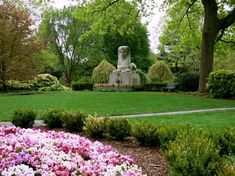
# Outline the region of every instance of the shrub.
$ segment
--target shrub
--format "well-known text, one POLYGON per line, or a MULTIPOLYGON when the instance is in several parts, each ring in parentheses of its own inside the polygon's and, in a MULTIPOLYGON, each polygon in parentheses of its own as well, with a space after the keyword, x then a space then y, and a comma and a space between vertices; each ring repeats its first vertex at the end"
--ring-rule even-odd
POLYGON ((176 80, 177 86, 180 91, 186 91, 184 92, 191 91, 197 91, 199 84, 199 74, 197 73, 192 73, 188 72, 190 73, 182 73, 177 76, 176 80))
POLYGON ((131 132, 132 136, 136 138, 137 140, 141 145, 153 147, 156 146, 160 146, 160 142, 159 137, 157 131, 157 126, 149 123, 136 123, 136 124, 132 126, 132 130, 131 132))
POLYGON ((149 69, 148 74, 148 78, 149 78, 151 82, 162 83, 169 83, 173 81, 173 77, 172 73, 170 69, 166 63, 162 61, 156 61, 155 64, 152 65, 149 69))
POLYGON ((34 82, 32 80, 26 81, 8 80, 10 81, 7 81, 7 89, 10 90, 33 90, 34 88, 34 82))
POLYGON ((222 156, 226 155, 227 156, 231 155, 235 155, 235 130, 233 129, 228 129, 224 130, 215 130, 217 131, 210 134, 212 139, 213 139, 214 143, 219 147, 220 155, 222 156))
POLYGON ((167 158, 171 166, 172 175, 193 176, 199 175, 202 176, 207 176, 216 175, 216 174, 221 163, 219 153, 216 147, 211 139, 209 139, 207 135, 200 129, 190 127, 180 131, 177 135, 176 140, 169 144, 168 152, 167 150, 166 154, 167 158))
POLYGON ((108 83, 109 81, 109 77, 110 73, 112 73, 115 68, 114 66, 105 60, 103 60, 98 66, 94 68, 92 75, 92 79, 94 82, 95 83, 108 83))
POLYGON ((86 116, 84 113, 80 112, 71 111, 67 111, 62 113, 61 119, 64 125, 64 127, 67 131, 72 132, 77 132, 82 131, 85 124, 84 123, 86 116))
POLYGON ((32 128, 34 123, 34 121, 36 117, 37 116, 35 112, 31 110, 16 110, 14 113, 12 120, 12 123, 16 126, 18 126, 22 128, 32 128))
POLYGON ((93 88, 93 83, 91 79, 92 78, 86 77, 84 77, 82 78, 76 82, 73 82, 72 85, 72 89, 76 91, 88 90, 92 90, 93 88))
POLYGON ((43 119, 45 124, 50 128, 59 128, 63 127, 63 124, 61 119, 62 113, 62 111, 56 110, 49 110, 42 116, 42 120, 43 119))
POLYGON ((88 117, 85 123, 86 129, 87 134, 91 137, 96 138, 103 138, 105 134, 106 124, 107 118, 99 117, 95 116, 91 116, 89 117, 88 117))
POLYGON ((234 176, 235 174, 235 156, 230 157, 232 156, 229 157, 225 159, 223 167, 222 167, 218 173, 218 176, 234 176))
POLYGON ((39 88, 39 91, 69 91, 71 90, 67 87, 60 84, 55 84, 48 87, 45 87, 39 88))
POLYGON ((35 79, 35 82, 34 86, 37 88, 46 87, 48 87, 55 84, 59 84, 59 82, 57 78, 49 74, 42 74, 38 75, 35 79))
POLYGON ((208 89, 211 94, 215 97, 229 98, 234 97, 235 97, 235 72, 233 71, 223 70, 218 71, 213 72, 209 75, 208 84, 208 89))
POLYGON ((131 127, 131 126, 128 121, 127 119, 121 118, 111 118, 107 120, 106 125, 106 129, 108 134, 116 139, 121 140, 130 135, 131 127))
MULTIPOLYGON (((164 150, 166 150, 170 143, 174 141, 176 138, 177 134, 179 130, 178 128, 174 127, 168 127, 162 123, 158 125, 157 124, 157 128, 158 136, 160 141, 161 147, 164 150)), ((184 127, 178 127, 181 129, 184 127)))

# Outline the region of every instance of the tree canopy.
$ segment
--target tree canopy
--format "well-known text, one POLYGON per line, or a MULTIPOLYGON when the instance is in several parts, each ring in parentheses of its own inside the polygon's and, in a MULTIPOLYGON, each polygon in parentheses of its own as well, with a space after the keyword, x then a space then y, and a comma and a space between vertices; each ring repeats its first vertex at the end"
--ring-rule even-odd
POLYGON ((34 55, 42 46, 36 41, 32 27, 33 24, 29 14, 28 10, 24 8, 21 4, 15 3, 7 0, 3 0, 0 5, 0 24, 1 28, 0 29, 0 84, 2 84, 4 90, 6 90, 6 81, 10 79, 26 79, 30 78, 37 73, 37 65, 39 62, 34 55))

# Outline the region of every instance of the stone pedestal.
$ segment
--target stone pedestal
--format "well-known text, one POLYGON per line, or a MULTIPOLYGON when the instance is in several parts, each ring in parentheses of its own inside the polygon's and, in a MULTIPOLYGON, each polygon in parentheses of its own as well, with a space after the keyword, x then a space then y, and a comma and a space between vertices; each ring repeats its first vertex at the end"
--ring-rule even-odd
POLYGON ((136 85, 140 85, 140 77, 138 73, 134 71, 130 71, 124 72, 115 71, 110 74, 109 81, 110 84, 127 84, 136 85))

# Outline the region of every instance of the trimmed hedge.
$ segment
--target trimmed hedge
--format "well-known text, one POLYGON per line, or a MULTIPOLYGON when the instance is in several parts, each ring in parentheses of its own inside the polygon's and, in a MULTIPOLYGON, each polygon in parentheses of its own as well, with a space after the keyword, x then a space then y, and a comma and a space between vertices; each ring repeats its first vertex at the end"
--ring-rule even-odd
POLYGON ((148 73, 148 78, 149 78, 151 82, 162 83, 168 83, 172 82, 174 78, 172 73, 170 69, 167 64, 163 61, 156 61, 155 64, 154 64, 149 68, 148 73))
POLYGON ((111 74, 115 69, 115 67, 107 61, 105 60, 103 60, 98 66, 94 68, 92 75, 92 79, 96 84, 103 83, 108 83, 109 81, 110 72, 111 74))
POLYGON ((12 122, 15 126, 23 128, 32 128, 37 115, 34 111, 30 110, 16 110, 14 113, 13 117, 12 118, 12 122))

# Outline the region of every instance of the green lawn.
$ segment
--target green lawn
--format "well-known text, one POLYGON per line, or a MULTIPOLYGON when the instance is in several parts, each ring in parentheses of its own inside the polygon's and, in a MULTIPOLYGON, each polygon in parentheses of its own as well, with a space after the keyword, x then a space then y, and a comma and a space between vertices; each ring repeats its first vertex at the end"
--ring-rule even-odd
POLYGON ((9 120, 15 109, 24 108, 22 109, 29 108, 35 110, 40 113, 47 110, 48 108, 52 108, 66 110, 81 110, 88 113, 96 113, 99 115, 110 115, 133 114, 143 113, 160 112, 166 112, 184 110, 201 109, 206 108, 229 107, 235 107, 235 100, 226 100, 212 99, 180 94, 169 93, 147 92, 128 92, 124 93, 118 92, 113 93, 91 92, 48 92, 50 93, 27 95, 0 95, 0 120, 2 121, 9 120))
POLYGON ((170 126, 175 126, 184 123, 191 123, 196 126, 198 127, 207 128, 224 128, 235 127, 235 110, 232 110, 228 111, 224 111, 208 112, 198 113, 179 115, 167 115, 152 117, 131 118, 128 120, 132 123, 137 122, 149 122, 158 124, 162 122, 170 126))

